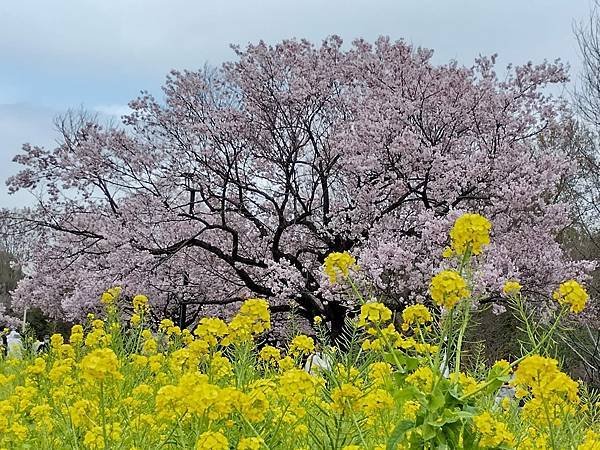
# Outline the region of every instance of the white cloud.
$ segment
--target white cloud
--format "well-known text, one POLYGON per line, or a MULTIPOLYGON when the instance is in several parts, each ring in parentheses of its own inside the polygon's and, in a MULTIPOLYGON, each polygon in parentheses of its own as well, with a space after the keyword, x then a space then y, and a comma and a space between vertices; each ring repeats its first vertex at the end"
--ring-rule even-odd
POLYGON ((145 70, 164 74, 171 68, 198 68, 206 61, 216 63, 231 58, 228 43, 245 43, 262 39, 273 41, 292 36, 307 37, 317 41, 330 34, 338 33, 348 40, 360 36, 372 39, 381 34, 389 34, 394 38, 403 37, 417 44, 435 48, 444 60, 455 57, 468 63, 479 53, 499 52, 510 61, 561 57, 569 59, 576 54, 571 29, 573 19, 585 18, 589 7, 588 0, 527 0, 484 1, 478 0, 377 0, 306 0, 302 1, 192 0, 54 0, 50 2, 35 0, 3 0, 0 4, 0 54, 24 61, 30 65, 57 71, 65 70, 102 76, 112 72, 141 75, 145 70))
MULTIPOLYGON (((590 0, 506 0, 502 1, 462 0, 252 0, 0 0, 0 97, 0 129, 0 185, 19 168, 9 161, 24 142, 47 145, 54 145, 53 117, 66 105, 74 107, 83 102, 102 115, 119 117, 129 110, 124 103, 135 97, 138 88, 158 91, 160 81, 171 68, 194 70, 207 62, 214 64, 234 58, 228 43, 244 44, 262 39, 273 42, 289 37, 305 37, 317 42, 329 34, 340 34, 347 42, 358 36, 371 40, 382 34, 435 49, 435 60, 443 63, 452 58, 469 65, 478 54, 500 53, 500 64, 559 58, 569 60, 577 73, 576 44, 572 34, 572 21, 586 18, 590 0), (26 100, 31 104, 16 104, 26 100)), ((8 201, 0 186, 0 205, 8 201)))
POLYGON ((92 108, 93 110, 107 116, 113 116, 119 118, 124 115, 126 115, 132 112, 128 105, 118 104, 110 104, 106 105, 98 105, 92 108))

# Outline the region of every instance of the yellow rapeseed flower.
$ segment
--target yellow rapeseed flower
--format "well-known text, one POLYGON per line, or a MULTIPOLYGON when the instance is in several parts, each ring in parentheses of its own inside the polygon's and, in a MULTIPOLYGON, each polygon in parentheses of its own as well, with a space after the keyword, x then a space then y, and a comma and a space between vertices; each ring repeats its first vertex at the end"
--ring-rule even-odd
POLYGON ((222 433, 218 432, 207 431, 207 432, 202 433, 196 443, 196 450, 229 450, 229 444, 227 439, 222 433))
POLYGON ((481 414, 473 418, 475 425, 481 436, 479 443, 482 447, 490 447, 495 448, 501 446, 505 446, 512 447, 514 444, 514 435, 509 430, 506 424, 496 419, 487 411, 486 411, 481 414))
POLYGON ((329 277, 329 281, 333 284, 337 281, 339 277, 346 278, 349 276, 349 271, 356 268, 356 259, 348 252, 331 252, 325 259, 323 269, 324 273, 329 277))
POLYGON ((259 359, 266 362, 278 362, 281 358, 281 351, 277 348, 269 345, 265 345, 259 353, 259 359))
POLYGON ((415 420, 418 413, 421 408, 421 404, 417 401, 413 400, 408 400, 410 401, 405 402, 402 408, 402 412, 404 417, 409 420, 413 421, 415 420))
POLYGON ((363 396, 363 392, 358 387, 351 383, 343 383, 342 385, 333 389, 331 393, 331 397, 332 401, 331 405, 331 409, 337 412, 352 411, 356 408, 356 402, 363 396))
POLYGON ((584 440, 577 448, 577 450, 596 450, 600 449, 600 433, 590 429, 585 432, 584 440))
POLYGON ((402 318, 405 323, 410 325, 413 324, 423 325, 424 324, 432 321, 432 316, 428 308, 421 304, 415 304, 405 308, 402 313, 402 318))
POLYGON ((481 253, 482 247, 490 243, 490 238, 489 234, 491 229, 491 224, 488 219, 478 214, 473 214, 467 213, 459 217, 455 222, 450 232, 452 244, 452 249, 459 255, 464 254, 470 247, 472 255, 477 255, 481 253))
POLYGON ((105 306, 109 306, 114 305, 117 301, 122 291, 122 288, 117 286, 109 289, 101 295, 101 303, 105 305, 105 306))
POLYGON ((140 325, 142 321, 142 319, 140 315, 136 313, 132 314, 132 315, 130 319, 130 323, 132 327, 136 327, 140 325))
POLYGON ((561 305, 570 305, 570 311, 574 313, 580 313, 584 308, 589 297, 589 296, 583 287, 575 280, 569 280, 562 283, 553 294, 553 298, 561 305))
POLYGON ((114 378, 118 379, 122 377, 119 371, 120 362, 116 354, 111 349, 105 348, 95 350, 87 354, 81 361, 81 367, 84 377, 90 381, 102 381, 108 378, 114 378))
POLYGON ((139 294, 135 296, 134 295, 132 303, 133 305, 134 311, 139 312, 143 312, 147 310, 149 301, 148 297, 144 295, 140 294, 139 294))
POLYGON ((444 270, 434 276, 430 284, 430 294, 435 303, 449 309, 453 307, 461 300, 468 297, 470 293, 468 288, 466 282, 459 273, 453 270, 444 270))
POLYGON ((237 448, 237 450, 260 450, 264 442, 261 438, 255 437, 249 437, 247 438, 242 438, 239 442, 237 448))
POLYGON ((433 386, 433 379, 434 375, 432 370, 429 366, 424 366, 418 368, 411 374, 406 377, 406 382, 416 387, 420 390, 425 393, 431 393, 433 386))
POLYGON ((509 296, 509 297, 517 294, 521 292, 522 287, 520 283, 519 282, 514 280, 511 280, 506 282, 503 286, 502 291, 504 295, 509 296))
POLYGON ((314 341, 311 337, 304 335, 298 335, 292 339, 289 349, 289 354, 295 357, 302 355, 307 355, 315 351, 315 346, 314 341))
POLYGON ((392 319, 392 313, 390 309, 386 307, 383 303, 379 302, 370 302, 362 305, 358 323, 358 327, 363 327, 369 323, 372 324, 381 324, 388 321, 392 319))

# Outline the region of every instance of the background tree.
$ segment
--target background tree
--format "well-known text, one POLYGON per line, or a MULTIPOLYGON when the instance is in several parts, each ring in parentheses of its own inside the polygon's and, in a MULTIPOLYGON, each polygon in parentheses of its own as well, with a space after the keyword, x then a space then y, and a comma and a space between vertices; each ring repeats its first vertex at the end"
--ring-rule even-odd
POLYGON ((62 127, 62 144, 51 150, 26 144, 15 160, 26 167, 8 182, 11 191, 42 187, 47 194, 25 219, 39 228, 34 255, 34 276, 20 283, 15 296, 19 302, 37 305, 57 316, 78 317, 96 305, 99 292, 115 284, 123 285, 128 294, 149 293, 159 314, 169 314, 179 301, 200 301, 189 320, 211 305, 227 305, 251 294, 270 298, 277 312, 293 307, 303 316, 323 315, 336 333, 342 325, 345 307, 335 287, 320 275, 321 262, 329 252, 350 250, 359 257, 360 275, 393 307, 424 297, 429 279, 439 265, 451 222, 463 211, 482 212, 494 222, 493 243, 480 262, 479 279, 493 293, 509 278, 520 278, 532 291, 545 292, 567 277, 581 277, 591 266, 567 261, 555 237, 569 222, 567 205, 556 201, 559 183, 571 166, 560 148, 538 145, 541 133, 561 133, 566 104, 544 93, 544 86, 568 79, 560 63, 509 67, 506 80, 499 81, 494 71, 494 58, 479 58, 470 69, 457 64, 433 65, 432 51, 381 38, 373 45, 358 39, 347 51, 336 36, 316 47, 306 41, 289 40, 271 47, 263 43, 235 50, 238 59, 214 70, 172 72, 167 79, 162 102, 145 92, 130 104, 133 112, 124 118, 124 127, 103 127, 93 120, 81 120, 76 127, 62 127))

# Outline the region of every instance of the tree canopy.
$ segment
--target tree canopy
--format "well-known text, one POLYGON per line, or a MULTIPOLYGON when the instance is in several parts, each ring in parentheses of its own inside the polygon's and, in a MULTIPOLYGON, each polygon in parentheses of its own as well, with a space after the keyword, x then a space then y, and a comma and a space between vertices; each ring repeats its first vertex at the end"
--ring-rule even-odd
POLYGON ((318 46, 303 40, 287 40, 272 46, 263 43, 235 49, 236 59, 216 69, 170 72, 160 100, 145 92, 129 104, 133 112, 124 118, 122 127, 102 127, 95 121, 66 119, 61 122, 62 143, 53 150, 27 144, 15 159, 25 167, 8 182, 11 191, 43 187, 45 195, 26 218, 40 229, 33 257, 33 276, 21 282, 14 299, 72 319, 94 307, 101 291, 121 284, 127 294, 145 293, 167 313, 180 301, 198 301, 204 305, 227 304, 249 296, 269 297, 275 312, 293 303, 304 316, 322 315, 327 320, 339 321, 343 302, 320 269, 328 252, 349 250, 357 257, 361 276, 372 285, 375 293, 392 305, 402 305, 426 295, 429 279, 444 262, 442 256, 451 222, 464 211, 481 212, 493 222, 493 243, 480 261, 477 278, 493 296, 507 279, 517 278, 543 293, 567 278, 583 276, 590 266, 586 261, 568 262, 555 238, 569 222, 567 205, 557 200, 558 186, 572 167, 560 148, 539 145, 540 135, 562 133, 562 120, 568 113, 564 102, 546 93, 544 87, 568 80, 564 67, 558 62, 510 67, 502 81, 494 71, 494 57, 479 57, 471 67, 432 63, 432 51, 381 38, 372 44, 359 39, 346 49, 339 38, 331 37, 318 46))

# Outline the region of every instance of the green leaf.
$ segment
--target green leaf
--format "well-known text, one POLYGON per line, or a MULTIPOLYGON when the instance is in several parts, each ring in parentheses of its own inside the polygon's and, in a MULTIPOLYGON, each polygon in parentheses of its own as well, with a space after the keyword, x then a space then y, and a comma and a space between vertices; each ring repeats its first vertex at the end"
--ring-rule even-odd
POLYGON ((445 391, 444 393, 438 384, 434 390, 431 395, 429 406, 429 410, 433 412, 433 411, 437 411, 445 406, 446 402, 446 398, 445 391))
POLYGON ((415 357, 409 356, 402 352, 397 350, 392 350, 392 351, 385 353, 383 357, 385 361, 397 367, 401 373, 405 373, 410 372, 416 369, 419 365, 419 359, 415 357))
POLYGON ((398 423, 392 432, 388 440, 386 448, 388 450, 396 450, 397 445, 404 436, 407 431, 414 427, 414 422, 410 421, 403 420, 398 423))

